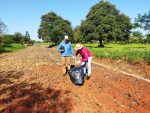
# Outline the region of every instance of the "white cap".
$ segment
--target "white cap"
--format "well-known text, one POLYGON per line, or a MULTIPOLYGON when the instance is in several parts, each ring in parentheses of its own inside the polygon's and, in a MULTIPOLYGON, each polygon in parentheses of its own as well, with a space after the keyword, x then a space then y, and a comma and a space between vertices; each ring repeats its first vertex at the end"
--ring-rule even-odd
POLYGON ((67 34, 66 36, 65 34, 64 39, 66 39, 67 41, 68 37, 67 34))

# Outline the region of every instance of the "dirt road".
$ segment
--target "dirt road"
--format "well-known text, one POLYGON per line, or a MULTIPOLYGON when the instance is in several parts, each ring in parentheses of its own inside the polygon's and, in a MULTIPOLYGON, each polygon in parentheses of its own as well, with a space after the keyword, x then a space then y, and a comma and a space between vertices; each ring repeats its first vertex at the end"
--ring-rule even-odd
MULTIPOLYGON (((27 48, 26 49, 11 53, 3 54, 0 55, 0 112, 3 113, 150 113, 150 82, 145 81, 131 76, 127 76, 124 74, 114 70, 97 65, 93 64, 92 67, 92 74, 90 80, 86 80, 83 86, 76 86, 72 84, 68 76, 63 76, 60 66, 61 61, 60 57, 55 48, 48 48, 37 45, 27 48)), ((96 60, 97 64, 100 61, 96 60)))

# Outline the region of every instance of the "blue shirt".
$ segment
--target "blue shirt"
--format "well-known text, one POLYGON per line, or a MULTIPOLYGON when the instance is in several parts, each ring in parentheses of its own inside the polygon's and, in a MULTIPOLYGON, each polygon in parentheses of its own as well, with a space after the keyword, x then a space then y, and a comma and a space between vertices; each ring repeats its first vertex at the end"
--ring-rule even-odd
POLYGON ((62 56, 72 56, 70 55, 74 56, 74 54, 71 42, 65 43, 65 41, 63 41, 59 44, 58 49, 59 53, 60 52, 62 56), (65 52, 61 53, 60 51, 60 47, 63 46, 65 48, 65 52))

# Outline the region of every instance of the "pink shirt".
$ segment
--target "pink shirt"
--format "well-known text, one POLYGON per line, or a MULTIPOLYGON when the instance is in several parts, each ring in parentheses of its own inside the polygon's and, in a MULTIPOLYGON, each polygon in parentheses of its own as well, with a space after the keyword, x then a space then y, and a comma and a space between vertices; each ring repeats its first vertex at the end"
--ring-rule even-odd
MULTIPOLYGON (((81 54, 82 57, 81 62, 86 62, 88 59, 88 57, 92 57, 92 53, 86 48, 84 46, 81 50, 80 56, 81 54)), ((77 54, 79 53, 78 51, 77 54)))

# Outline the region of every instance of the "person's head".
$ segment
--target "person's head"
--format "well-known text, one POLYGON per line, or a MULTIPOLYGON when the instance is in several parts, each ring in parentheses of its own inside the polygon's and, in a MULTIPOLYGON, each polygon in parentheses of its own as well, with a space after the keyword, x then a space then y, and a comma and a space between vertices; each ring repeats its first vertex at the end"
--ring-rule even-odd
POLYGON ((83 45, 79 43, 77 45, 76 43, 75 50, 77 51, 81 51, 81 50, 83 47, 83 45))
POLYGON ((66 34, 64 37, 64 41, 67 42, 68 42, 68 36, 66 34))

